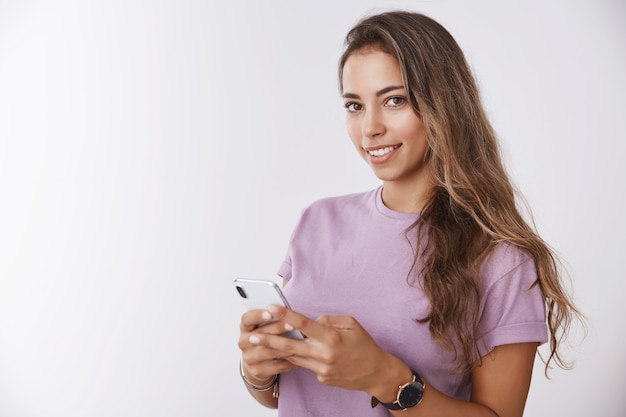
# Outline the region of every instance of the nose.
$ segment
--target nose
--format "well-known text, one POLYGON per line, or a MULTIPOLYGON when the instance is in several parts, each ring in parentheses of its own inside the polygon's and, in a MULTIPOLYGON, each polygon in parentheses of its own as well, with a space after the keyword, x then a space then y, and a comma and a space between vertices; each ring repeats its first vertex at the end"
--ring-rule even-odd
POLYGON ((364 137, 370 138, 374 138, 382 135, 385 131, 385 126, 381 112, 378 108, 366 110, 364 116, 362 120, 362 133, 364 137))

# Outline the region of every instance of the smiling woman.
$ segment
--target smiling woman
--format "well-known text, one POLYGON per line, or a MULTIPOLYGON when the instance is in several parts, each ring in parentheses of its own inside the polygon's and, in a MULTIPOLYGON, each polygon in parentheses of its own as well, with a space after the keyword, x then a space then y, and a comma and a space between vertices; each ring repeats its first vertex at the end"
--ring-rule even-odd
POLYGON ((320 200, 306 209, 292 236, 287 256, 278 272, 285 280, 285 292, 294 310, 273 306, 242 315, 239 346, 243 353, 242 372, 249 392, 263 405, 279 408, 279 415, 296 416, 360 415, 383 416, 403 410, 406 416, 479 416, 518 417, 523 414, 537 346, 550 341, 550 360, 565 367, 557 345, 578 312, 563 289, 555 256, 541 238, 526 224, 516 207, 514 191, 500 160, 498 143, 481 104, 476 86, 459 46, 443 27, 424 15, 405 12, 388 12, 366 18, 348 33, 346 49, 340 62, 340 84, 347 114, 348 133, 357 151, 383 184, 370 192, 320 200), (280 335, 287 330, 299 329, 307 338, 296 342, 280 335), (258 326, 269 318, 277 319, 271 326, 258 326))
MULTIPOLYGON (((295 310, 314 320, 324 315, 353 317, 381 349, 415 370, 425 385, 423 401, 405 414, 423 409, 436 388, 450 397, 477 398, 454 392, 456 384, 446 368, 448 351, 431 337, 428 324, 414 321, 454 306, 461 297, 414 290, 422 256, 408 277, 416 247, 415 213, 403 213, 345 131, 351 114, 344 107, 344 92, 365 93, 338 88, 337 66, 344 36, 359 16, 395 6, 419 10, 437 19, 456 37, 477 77, 488 116, 503 143, 504 163, 532 206, 537 227, 567 263, 578 303, 590 318, 592 330, 585 342, 566 354, 577 361, 575 373, 552 368, 549 379, 543 377, 544 364, 536 357, 525 414, 529 416, 626 416, 621 390, 626 383, 626 340, 616 328, 616 318, 625 317, 626 223, 625 163, 626 113, 626 1, 478 1, 352 0, 307 2, 242 0, 0 1, 0 416, 79 417, 241 415, 275 417, 279 411, 259 406, 239 377, 240 350, 235 347, 242 307, 231 285, 233 277, 271 277, 276 272, 303 207, 323 196, 343 195, 383 187, 386 200, 339 198, 319 212, 307 208, 289 249, 291 277, 284 291, 295 310), (418 296, 434 293, 435 303, 418 296)), ((301 415, 312 415, 328 402, 330 416, 385 413, 381 404, 371 411, 370 387, 348 392, 325 385, 341 381, 327 373, 299 369, 279 375, 279 402, 266 393, 283 416, 295 402, 312 407, 301 415)), ((429 145, 427 158, 436 185, 439 161, 446 158, 437 121, 456 124, 454 103, 442 107, 427 101, 444 91, 411 75, 420 60, 399 57, 413 49, 389 45, 383 50, 397 59, 403 78, 388 105, 401 105, 403 95, 424 125, 429 145)), ((263 349, 252 356, 245 347, 244 375, 261 387, 273 380, 275 367, 259 372, 263 349)), ((427 65, 443 59, 441 50, 423 57, 427 65)), ((457 170, 447 176, 463 190, 457 170)), ((546 360, 551 350, 548 342, 538 349, 546 360)), ((357 325, 348 322, 334 325, 346 332, 357 325)), ((480 392, 480 381, 474 372, 470 386, 480 392)), ((416 72, 424 77, 444 74, 439 70, 416 72)), ((480 293, 487 303, 495 288, 480 293)), ((389 147, 372 151, 373 157, 389 151, 389 147)), ((350 370, 356 381, 364 376, 350 370)))
POLYGON ((348 113, 347 118, 348 133, 358 152, 370 166, 377 177, 385 183, 383 190, 383 200, 388 208, 402 212, 419 212, 428 196, 418 190, 427 191, 433 182, 427 166, 428 139, 422 121, 409 102, 407 90, 404 86, 398 61, 391 55, 375 48, 363 48, 350 55, 343 66, 343 96, 348 113), (406 200, 393 197, 400 194, 413 195, 415 199, 406 200))

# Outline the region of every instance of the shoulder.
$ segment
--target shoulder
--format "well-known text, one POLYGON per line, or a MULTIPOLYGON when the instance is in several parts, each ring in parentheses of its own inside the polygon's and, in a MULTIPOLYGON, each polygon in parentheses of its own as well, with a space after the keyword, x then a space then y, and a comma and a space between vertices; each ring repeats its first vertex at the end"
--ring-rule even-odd
POLYGON ((537 274, 534 260, 530 253, 523 249, 510 243, 504 242, 500 242, 490 251, 482 263, 480 269, 480 284, 483 290, 487 290, 501 280, 509 278, 522 281, 530 286, 537 280, 537 274))
POLYGON ((317 200, 312 203, 303 210, 303 217, 315 216, 324 214, 329 215, 337 215, 341 214, 354 213, 355 210, 370 209, 374 206, 377 190, 376 189, 365 192, 348 194, 339 196, 328 197, 317 200))
POLYGON ((340 228, 350 227, 349 225, 365 221, 370 218, 375 209, 376 190, 366 192, 337 196, 323 198, 315 201, 303 209, 296 227, 295 233, 313 233, 317 234, 335 231, 336 233, 340 228))

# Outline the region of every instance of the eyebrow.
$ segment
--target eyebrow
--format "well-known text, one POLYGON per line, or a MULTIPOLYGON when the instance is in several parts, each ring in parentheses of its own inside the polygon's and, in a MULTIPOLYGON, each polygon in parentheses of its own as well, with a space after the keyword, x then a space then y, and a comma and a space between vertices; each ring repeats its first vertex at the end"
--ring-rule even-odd
MULTIPOLYGON (((376 96, 379 97, 392 91, 400 89, 404 89, 404 86, 388 86, 376 92, 376 96)), ((359 99, 360 97, 359 95, 347 92, 342 95, 342 97, 350 99, 359 99)))

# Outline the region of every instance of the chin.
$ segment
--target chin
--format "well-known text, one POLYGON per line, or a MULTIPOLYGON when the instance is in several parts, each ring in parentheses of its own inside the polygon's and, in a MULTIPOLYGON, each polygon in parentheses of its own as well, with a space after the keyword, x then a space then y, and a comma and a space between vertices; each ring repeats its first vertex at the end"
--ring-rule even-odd
POLYGON ((392 172, 392 170, 383 168, 382 167, 370 166, 374 175, 379 179, 383 181, 392 181, 397 180, 399 176, 396 172, 392 172))

